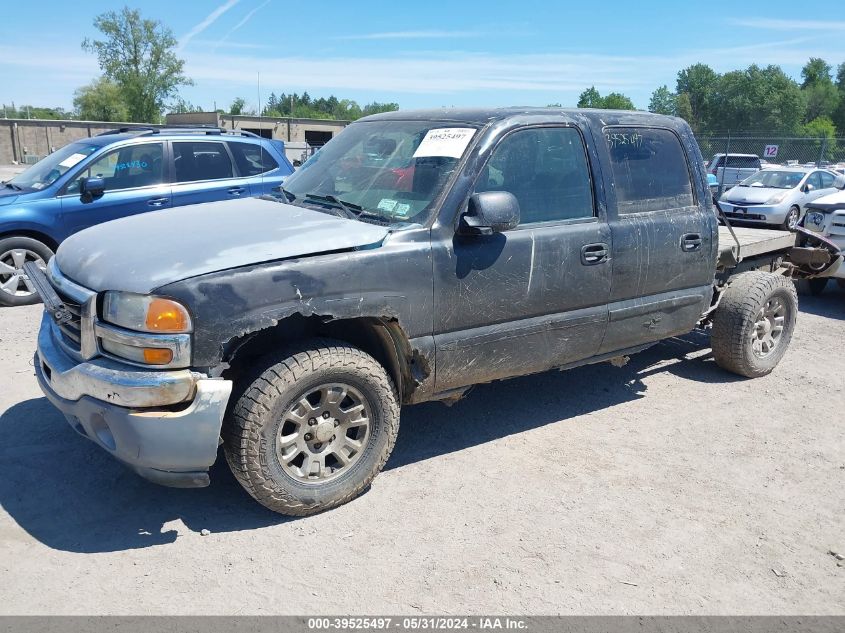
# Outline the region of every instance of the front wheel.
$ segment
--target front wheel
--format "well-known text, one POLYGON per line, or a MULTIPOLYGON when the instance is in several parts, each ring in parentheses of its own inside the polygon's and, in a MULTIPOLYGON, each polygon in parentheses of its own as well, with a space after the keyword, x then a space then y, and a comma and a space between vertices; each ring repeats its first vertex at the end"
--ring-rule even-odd
POLYGON ((381 470, 393 448, 399 427, 399 405, 396 390, 387 372, 374 358, 357 348, 342 342, 321 339, 271 360, 264 371, 247 388, 234 407, 233 415, 224 432, 224 451, 233 473, 249 494, 266 507, 278 513, 301 516, 316 513, 342 504, 359 495, 381 470))
POLYGON ((797 228, 800 217, 800 208, 797 206, 792 206, 789 210, 781 227, 786 230, 793 231, 797 228))
POLYGON ((53 255, 52 250, 43 243, 33 238, 20 236, 14 236, 0 239, 0 305, 7 306, 17 306, 33 304, 40 300, 31 282, 23 270, 23 265, 27 262, 35 262, 39 268, 46 271, 46 264, 53 255))
POLYGON ((757 271, 752 271, 737 275, 724 290, 718 307, 713 314, 713 325, 711 335, 711 345, 715 361, 721 368, 746 377, 758 377, 770 373, 781 360, 790 342, 796 323, 798 305, 795 287, 791 280, 783 276, 757 271))

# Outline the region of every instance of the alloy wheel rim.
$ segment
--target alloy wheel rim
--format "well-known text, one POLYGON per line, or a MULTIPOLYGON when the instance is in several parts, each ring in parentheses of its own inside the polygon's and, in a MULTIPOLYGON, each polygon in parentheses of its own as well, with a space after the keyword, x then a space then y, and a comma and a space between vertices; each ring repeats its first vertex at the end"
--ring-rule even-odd
POLYGON ((772 354, 777 348, 782 340, 787 312, 785 302, 781 299, 776 297, 769 300, 758 313, 751 335, 751 341, 752 350, 757 357, 764 358, 772 354))
POLYGON ((18 248, 6 251, 0 255, 0 292, 13 297, 28 297, 35 293, 34 286, 27 276, 23 269, 23 265, 27 262, 35 262, 40 269, 46 271, 46 263, 40 255, 28 249, 18 248))
POLYGON ((791 209, 788 216, 787 225, 791 230, 797 227, 799 213, 795 209, 791 209))
POLYGON ((290 476, 303 483, 321 484, 337 478, 350 470, 361 459, 369 437, 371 424, 369 404, 359 390, 345 383, 326 383, 306 390, 284 413, 276 438, 276 456, 281 467, 290 476))

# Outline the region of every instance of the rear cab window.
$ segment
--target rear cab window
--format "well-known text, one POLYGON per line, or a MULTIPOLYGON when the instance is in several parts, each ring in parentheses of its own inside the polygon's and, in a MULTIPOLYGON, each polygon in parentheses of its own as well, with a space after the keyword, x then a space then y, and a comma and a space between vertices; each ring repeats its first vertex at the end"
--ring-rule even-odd
POLYGON ((619 127, 606 127, 604 133, 609 155, 619 214, 641 213, 694 206, 696 202, 686 153, 677 135, 668 129, 619 127))

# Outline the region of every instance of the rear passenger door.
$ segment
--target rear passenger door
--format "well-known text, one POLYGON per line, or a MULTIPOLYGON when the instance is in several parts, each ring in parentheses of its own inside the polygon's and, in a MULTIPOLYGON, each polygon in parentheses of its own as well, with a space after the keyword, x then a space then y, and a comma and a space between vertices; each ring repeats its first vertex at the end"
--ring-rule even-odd
POLYGON ((433 235, 436 366, 436 390, 445 391, 470 384, 542 371, 595 355, 607 324, 607 300, 610 289, 610 231, 593 195, 594 177, 580 130, 574 126, 521 127, 501 138, 476 180, 473 192, 508 191, 517 198, 522 216, 517 228, 490 236, 433 235))
POLYGON ((248 197, 250 193, 248 179, 239 175, 225 142, 221 141, 208 141, 180 140, 172 141, 173 171, 172 193, 174 206, 248 197))
POLYGON ((609 195, 611 214, 609 221, 613 245, 613 268, 607 334, 601 346, 601 353, 615 352, 690 331, 711 301, 717 243, 716 220, 705 204, 699 204, 704 185, 697 187, 688 155, 698 156, 690 137, 684 144, 674 130, 648 127, 606 127, 601 147, 612 184, 609 195))

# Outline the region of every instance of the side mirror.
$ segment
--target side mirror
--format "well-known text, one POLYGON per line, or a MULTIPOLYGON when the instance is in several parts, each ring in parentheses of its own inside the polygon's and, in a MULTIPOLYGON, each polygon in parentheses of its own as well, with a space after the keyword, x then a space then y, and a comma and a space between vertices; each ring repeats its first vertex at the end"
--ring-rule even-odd
POLYGON ((845 175, 839 175, 841 176, 837 176, 834 182, 834 187, 841 190, 845 189, 845 175))
POLYGON ((806 183, 804 186, 804 192, 807 193, 808 193, 814 190, 815 187, 811 184, 810 183, 806 183))
POLYGON ((467 211, 460 218, 458 229, 458 233, 464 235, 489 235, 506 231, 515 228, 520 223, 520 213, 519 204, 515 196, 509 192, 499 191, 491 191, 474 194, 470 198, 467 211))
POLYGON ((80 192, 83 202, 89 202, 103 195, 105 191, 105 182, 103 178, 97 177, 90 177, 88 178, 82 178, 80 182, 80 192))

